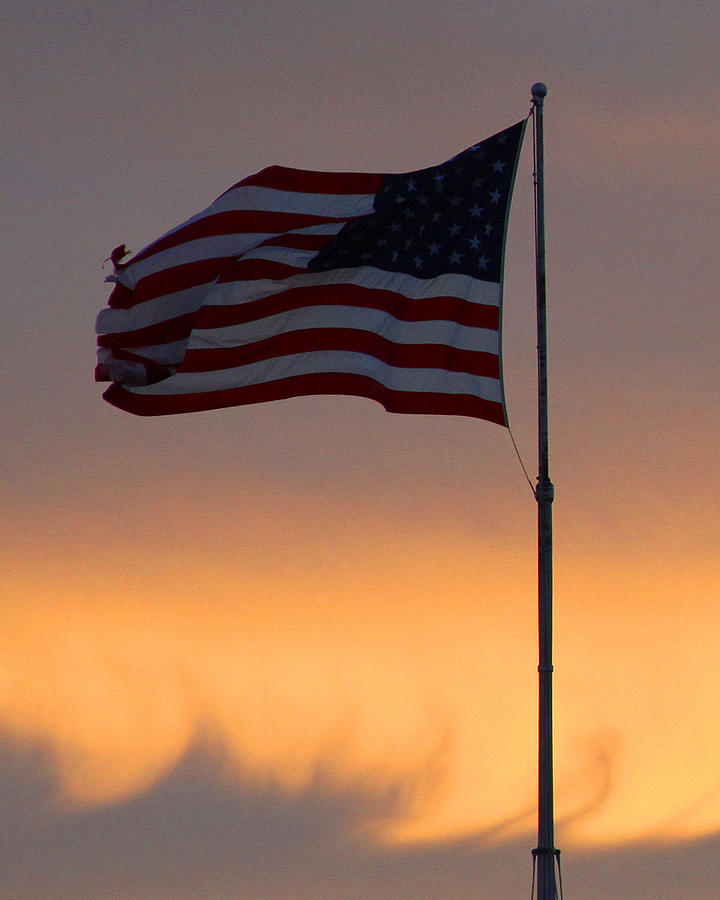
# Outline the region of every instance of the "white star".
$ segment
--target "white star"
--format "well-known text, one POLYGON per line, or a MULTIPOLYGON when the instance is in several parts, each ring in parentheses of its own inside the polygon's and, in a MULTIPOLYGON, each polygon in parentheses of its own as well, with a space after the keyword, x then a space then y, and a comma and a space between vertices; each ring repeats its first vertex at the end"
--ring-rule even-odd
POLYGON ((462 198, 456 195, 451 198, 450 199, 450 205, 454 208, 456 208, 460 206, 462 202, 462 198))
POLYGON ((498 159, 493 165, 493 171, 497 172, 501 172, 504 170, 506 163, 498 159))
POLYGON ((476 203, 470 210, 472 218, 473 217, 481 218, 484 212, 484 208, 480 208, 476 203))
POLYGON ((491 202, 496 204, 498 203, 501 196, 500 192, 496 190, 495 190, 490 193, 491 202))
POLYGON ((410 178, 406 183, 407 190, 410 192, 416 190, 416 185, 414 179, 410 178))
POLYGON ((450 227, 450 232, 451 236, 455 236, 460 233, 462 229, 460 225, 456 223, 450 227))
POLYGON ((479 268, 484 269, 482 270, 486 269, 489 261, 483 254, 478 260, 478 264, 479 268))
POLYGON ((417 268, 420 269, 423 267, 423 262, 422 258, 418 255, 417 254, 414 258, 414 262, 417 268))
POLYGON ((453 251, 449 258, 449 262, 451 263, 455 263, 455 264, 459 263, 462 255, 456 251, 453 251))
POLYGON ((434 242, 428 246, 428 250, 430 254, 438 254, 442 246, 434 242))
POLYGON ((477 250, 481 242, 479 238, 476 235, 471 238, 467 240, 473 250, 477 250))
POLYGON ((493 230, 493 226, 489 224, 488 223, 485 227, 485 233, 486 235, 490 235, 491 231, 493 230))

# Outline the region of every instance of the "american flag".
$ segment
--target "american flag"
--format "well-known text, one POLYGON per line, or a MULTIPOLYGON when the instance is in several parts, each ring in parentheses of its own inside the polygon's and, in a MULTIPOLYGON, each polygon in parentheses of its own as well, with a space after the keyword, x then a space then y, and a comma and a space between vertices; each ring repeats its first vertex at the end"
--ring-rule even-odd
POLYGON ((113 382, 103 396, 114 406, 141 415, 185 413, 314 394, 343 394, 375 399, 391 412, 469 415, 506 425, 500 346, 503 259, 510 199, 525 126, 524 120, 436 166, 404 174, 325 173, 273 166, 236 184, 204 210, 123 263, 123 247, 113 252, 115 288, 97 321, 99 351, 96 380, 113 382))

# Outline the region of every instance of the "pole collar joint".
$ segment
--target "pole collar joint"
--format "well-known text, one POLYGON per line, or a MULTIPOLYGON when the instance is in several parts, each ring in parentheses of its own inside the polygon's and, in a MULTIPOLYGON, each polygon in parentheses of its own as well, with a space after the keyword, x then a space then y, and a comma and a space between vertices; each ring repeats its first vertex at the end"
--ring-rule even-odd
POLYGON ((533 857, 540 855, 551 855, 555 857, 559 858, 561 853, 560 849, 553 847, 537 847, 532 850, 533 857))
POLYGON ((555 491, 553 483, 548 479, 539 482, 535 490, 535 496, 538 503, 552 503, 554 499, 554 495, 555 491))

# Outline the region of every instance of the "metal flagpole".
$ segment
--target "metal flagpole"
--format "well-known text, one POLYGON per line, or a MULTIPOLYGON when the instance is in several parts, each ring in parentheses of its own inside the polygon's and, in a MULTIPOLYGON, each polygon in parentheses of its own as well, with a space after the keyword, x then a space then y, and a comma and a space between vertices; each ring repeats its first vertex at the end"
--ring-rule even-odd
POLYGON ((554 488, 549 476, 548 430, 547 353, 544 203, 543 103, 548 90, 544 83, 535 83, 532 88, 535 166, 534 179, 535 199, 536 273, 538 364, 538 480, 535 494, 538 506, 538 570, 539 658, 538 799, 538 845, 533 852, 537 874, 538 900, 557 900, 555 865, 559 853, 554 844, 552 673, 552 594, 553 590, 552 555, 552 507, 554 488))

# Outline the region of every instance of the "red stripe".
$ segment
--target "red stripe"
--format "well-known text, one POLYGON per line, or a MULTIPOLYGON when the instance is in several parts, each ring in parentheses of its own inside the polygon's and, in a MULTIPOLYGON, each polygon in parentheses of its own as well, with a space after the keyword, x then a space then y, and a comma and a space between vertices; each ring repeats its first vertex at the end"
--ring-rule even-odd
POLYGON ((339 284, 292 289, 248 303, 229 306, 204 306, 200 310, 131 331, 107 333, 98 338, 98 345, 104 347, 138 347, 168 343, 184 339, 195 329, 209 330, 237 326, 306 307, 338 305, 382 311, 401 321, 413 322, 432 321, 450 321, 463 326, 497 330, 499 323, 499 310, 497 306, 474 304, 455 297, 442 297, 419 300, 410 299, 389 291, 372 291, 355 285, 339 284))
POLYGON ((194 287, 208 286, 216 281, 224 269, 231 267, 228 271, 238 271, 235 280, 263 277, 278 277, 276 272, 284 272, 284 276, 306 270, 264 260, 247 260, 247 266, 237 266, 238 256, 228 256, 205 259, 168 267, 148 275, 139 280, 129 297, 125 292, 119 295, 118 300, 126 310, 148 301, 194 287), (262 275, 248 274, 254 271, 263 271, 262 275))
POLYGON ((279 166, 270 166, 232 186, 223 196, 231 191, 244 186, 259 186, 293 192, 335 194, 375 194, 383 187, 383 175, 368 173, 323 172, 297 169, 279 166))
POLYGON ((169 343, 187 338, 192 331, 196 313, 192 312, 148 326, 130 331, 104 334, 98 337, 98 346, 105 347, 139 347, 169 343))
POLYGON ((253 258, 247 259, 233 256, 201 260, 167 268, 144 277, 136 284, 131 303, 125 297, 126 309, 144 302, 191 288, 218 282, 228 283, 259 279, 282 280, 292 275, 308 272, 305 267, 291 266, 277 261, 253 258))
POLYGON ((209 329, 234 326, 297 309, 314 306, 342 305, 383 311, 402 321, 414 322, 427 321, 450 321, 466 326, 498 330, 500 314, 498 306, 473 303, 451 295, 424 299, 412 299, 392 291, 370 289, 364 286, 342 283, 290 288, 280 293, 242 304, 217 306, 207 305, 198 311, 195 325, 195 329, 209 329))
POLYGON ((325 248, 336 236, 335 234, 325 235, 299 234, 293 233, 284 233, 263 242, 261 246, 281 246, 294 249, 319 251, 325 248))
MULTIPOLYGON (((292 297, 290 308, 341 303, 347 305, 386 309, 390 301, 395 310, 402 310, 404 314, 392 311, 393 315, 406 321, 421 321, 433 319, 447 320, 497 330, 499 326, 499 307, 495 305, 485 305, 462 300, 456 297, 445 296, 425 299, 408 298, 397 292, 374 289, 363 285, 333 283, 289 288, 279 297, 288 295, 292 297), (328 295, 329 299, 317 300, 320 294, 328 295), (455 307, 454 315, 448 311, 450 304, 455 307), (424 312, 434 307, 433 314, 424 312)), ((295 274, 306 273, 313 275, 305 267, 295 268, 273 260, 240 259, 223 270, 218 280, 219 284, 261 279, 281 281, 295 274)), ((227 311, 239 309, 240 322, 272 313, 254 313, 246 320, 242 311, 252 306, 269 303, 270 297, 249 303, 221 307, 227 311)), ((204 310, 216 308, 207 303, 204 310)), ((196 327, 213 327, 203 323, 196 327)))
POLYGON ((419 414, 464 415, 482 419, 505 425, 506 420, 502 404, 467 394, 424 393, 390 390, 372 379, 361 375, 331 373, 302 375, 261 384, 196 394, 154 396, 135 394, 124 390, 120 385, 114 384, 103 395, 106 401, 119 408, 137 415, 150 416, 195 412, 312 395, 346 395, 363 397, 377 401, 389 412, 419 414))
POLYGON ((499 379, 500 375, 499 359, 497 355, 481 351, 465 350, 437 344, 403 344, 393 342, 372 332, 355 329, 327 328, 292 331, 238 347, 188 350, 180 367, 179 372, 205 372, 237 367, 293 354, 330 351, 355 352, 371 356, 391 366, 402 368, 431 368, 499 379))
POLYGON ((190 288, 200 286, 214 282, 223 267, 235 262, 236 256, 210 259, 187 263, 169 268, 149 275, 141 279, 133 292, 132 302, 122 308, 126 309, 155 298, 190 288))
POLYGON ((240 210, 211 214, 189 223, 162 237, 138 253, 121 268, 126 268, 134 263, 190 241, 222 235, 255 233, 264 234, 279 234, 315 225, 347 221, 347 217, 332 217, 301 213, 279 212, 256 210, 240 210))
POLYGON ((258 258, 241 258, 233 261, 229 266, 224 266, 218 278, 218 283, 228 283, 263 279, 278 280, 283 280, 293 275, 307 272, 307 267, 292 266, 278 261, 258 258))
POLYGON ((110 308, 128 309, 135 304, 134 291, 117 281, 112 291, 108 300, 108 304, 110 308))
POLYGON ((281 280, 295 274, 308 271, 305 267, 290 266, 278 261, 231 256, 206 259, 169 267, 148 275, 138 281, 131 297, 121 295, 122 308, 127 309, 144 302, 194 287, 211 284, 217 281, 228 282, 261 279, 281 280))

